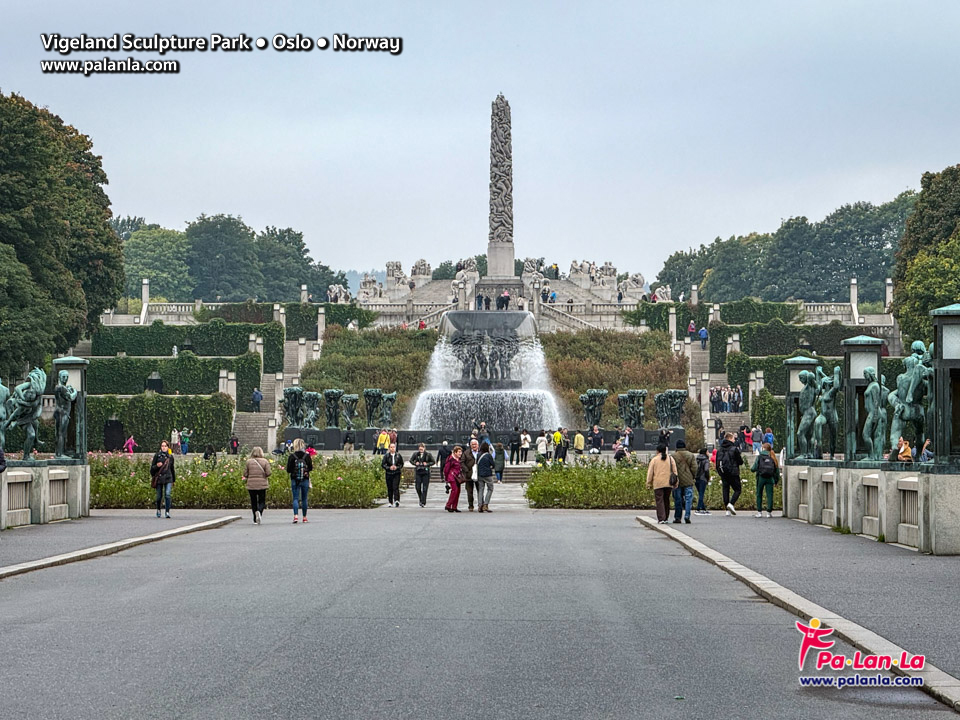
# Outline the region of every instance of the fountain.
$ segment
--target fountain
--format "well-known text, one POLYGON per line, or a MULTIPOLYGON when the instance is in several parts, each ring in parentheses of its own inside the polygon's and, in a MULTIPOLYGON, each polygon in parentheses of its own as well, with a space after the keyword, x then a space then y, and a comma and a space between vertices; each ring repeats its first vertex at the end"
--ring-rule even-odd
POLYGON ((560 411, 551 390, 543 351, 536 334, 536 323, 531 313, 522 311, 450 311, 443 316, 440 326, 440 338, 432 354, 427 374, 427 387, 417 398, 409 426, 413 430, 470 431, 477 422, 484 421, 489 429, 504 431, 518 425, 532 430, 558 427, 561 423, 560 411))

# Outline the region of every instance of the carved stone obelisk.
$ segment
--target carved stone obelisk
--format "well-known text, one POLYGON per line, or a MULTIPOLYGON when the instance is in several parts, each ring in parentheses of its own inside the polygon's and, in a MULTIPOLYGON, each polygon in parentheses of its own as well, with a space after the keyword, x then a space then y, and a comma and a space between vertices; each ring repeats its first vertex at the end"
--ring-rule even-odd
POLYGON ((515 254, 513 236, 512 157, 511 122, 511 113, 509 103, 501 93, 492 104, 491 131, 490 202, 488 253, 488 278, 512 278, 514 274, 514 262, 515 254))

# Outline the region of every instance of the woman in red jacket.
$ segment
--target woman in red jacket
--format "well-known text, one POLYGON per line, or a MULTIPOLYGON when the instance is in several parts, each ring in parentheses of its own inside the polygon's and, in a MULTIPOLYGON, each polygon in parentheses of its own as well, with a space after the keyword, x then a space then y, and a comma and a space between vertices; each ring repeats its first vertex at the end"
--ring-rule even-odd
POLYGON ((457 508, 460 492, 460 487, 461 481, 460 477, 462 469, 461 460, 463 452, 463 447, 458 445, 454 448, 452 453, 448 458, 443 467, 443 476, 445 480, 450 486, 450 493, 445 508, 448 512, 462 512, 457 508))

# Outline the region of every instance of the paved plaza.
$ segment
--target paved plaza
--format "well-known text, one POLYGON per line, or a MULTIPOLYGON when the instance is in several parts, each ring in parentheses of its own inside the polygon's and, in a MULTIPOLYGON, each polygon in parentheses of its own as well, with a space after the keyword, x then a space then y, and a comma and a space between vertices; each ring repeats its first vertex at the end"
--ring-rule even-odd
MULTIPOLYGON (((4 620, 4 660, 0 669, 0 717, 87 718, 641 718, 808 718, 947 717, 951 711, 918 690, 869 689, 859 690, 801 689, 798 684, 796 618, 659 533, 640 526, 630 511, 534 511, 517 502, 518 487, 496 486, 492 515, 448 514, 436 507, 418 508, 413 490, 406 492, 400 509, 310 512, 311 523, 293 526, 288 511, 268 511, 262 527, 243 519, 221 528, 152 543, 107 557, 34 572, 0 582, 0 611, 4 620)), ((784 520, 761 522, 739 517, 726 524, 719 517, 682 528, 706 541, 728 542, 734 525, 744 532, 736 550, 803 536, 812 551, 821 537, 848 543, 858 541, 784 520)), ((802 552, 778 558, 803 583, 827 560, 804 564, 802 552)), ((158 521, 145 512, 142 521, 123 512, 132 534, 153 532, 158 521)), ((926 642, 938 626, 914 621, 915 637, 926 642)), ((913 619, 915 609, 907 602, 884 611, 913 619)), ((74 526, 96 528, 110 513, 98 513, 74 526)), ((431 506, 444 495, 440 483, 431 488, 431 506)), ((949 657, 936 660, 949 671, 949 657)), ((762 554, 741 558, 747 565, 762 554)))

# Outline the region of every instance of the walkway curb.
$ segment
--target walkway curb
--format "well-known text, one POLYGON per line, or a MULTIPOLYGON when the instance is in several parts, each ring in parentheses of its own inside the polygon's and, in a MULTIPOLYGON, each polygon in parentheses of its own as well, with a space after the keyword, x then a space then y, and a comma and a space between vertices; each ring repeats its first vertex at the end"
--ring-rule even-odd
MULTIPOLYGON (((835 635, 863 652, 871 654, 886 654, 897 656, 907 651, 879 635, 801 596, 672 527, 658 524, 655 519, 643 516, 635 516, 637 521, 648 528, 659 532, 682 545, 694 555, 715 565, 746 585, 766 600, 806 620, 816 617, 835 630, 835 635)), ((890 671, 897 675, 924 678, 924 683, 920 688, 929 695, 960 713, 960 680, 929 663, 925 663, 924 671, 904 670, 896 666, 890 671)))
POLYGON ((216 519, 171 529, 139 537, 130 538, 58 555, 18 564, 0 567, 0 580, 33 571, 113 554, 140 545, 199 531, 220 527, 242 518, 232 515, 216 519))

